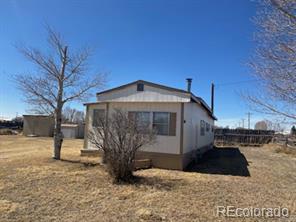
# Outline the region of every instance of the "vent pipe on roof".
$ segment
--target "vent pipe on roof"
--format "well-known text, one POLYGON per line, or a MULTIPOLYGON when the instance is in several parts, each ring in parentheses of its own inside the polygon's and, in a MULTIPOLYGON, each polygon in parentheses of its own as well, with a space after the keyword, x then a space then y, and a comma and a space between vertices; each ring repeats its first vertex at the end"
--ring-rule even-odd
POLYGON ((186 79, 187 81, 187 91, 190 92, 191 92, 191 90, 192 78, 188 78, 186 79))

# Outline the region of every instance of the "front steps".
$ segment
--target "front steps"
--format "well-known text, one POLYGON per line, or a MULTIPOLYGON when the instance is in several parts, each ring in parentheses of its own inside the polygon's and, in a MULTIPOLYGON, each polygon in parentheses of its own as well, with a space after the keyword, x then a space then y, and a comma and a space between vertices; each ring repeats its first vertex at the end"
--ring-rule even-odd
POLYGON ((97 149, 82 149, 81 152, 81 156, 92 157, 99 157, 101 156, 101 152, 97 149))

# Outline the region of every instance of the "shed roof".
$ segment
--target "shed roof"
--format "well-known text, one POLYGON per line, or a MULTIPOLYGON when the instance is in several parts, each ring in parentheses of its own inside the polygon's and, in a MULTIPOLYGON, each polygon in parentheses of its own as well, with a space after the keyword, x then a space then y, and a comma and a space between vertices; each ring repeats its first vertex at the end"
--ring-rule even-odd
POLYGON ((68 128, 77 128, 78 126, 78 124, 61 124, 61 127, 68 128))
POLYGON ((53 118, 53 116, 52 115, 40 114, 24 114, 23 117, 49 117, 53 118))

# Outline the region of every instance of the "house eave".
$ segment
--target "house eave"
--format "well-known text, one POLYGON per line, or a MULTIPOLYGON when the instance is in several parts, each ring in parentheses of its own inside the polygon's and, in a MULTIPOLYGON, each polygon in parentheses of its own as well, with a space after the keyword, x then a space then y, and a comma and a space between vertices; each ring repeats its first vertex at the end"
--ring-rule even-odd
POLYGON ((150 82, 142 80, 139 80, 123 85, 103 91, 96 93, 97 96, 103 94, 111 92, 122 89, 135 84, 142 83, 146 85, 153 86, 153 87, 160 88, 166 90, 182 93, 186 94, 190 94, 190 92, 180 89, 166 86, 150 82))
MULTIPOLYGON (((128 87, 135 84, 141 83, 154 87, 166 90, 184 94, 189 96, 190 100, 187 102, 191 102, 192 101, 197 103, 201 105, 207 112, 210 116, 212 118, 215 120, 217 120, 217 119, 213 114, 211 109, 204 100, 200 97, 195 96, 192 92, 188 92, 188 91, 176 88, 170 87, 163 85, 158 84, 142 80, 138 80, 136 81, 107 90, 96 93, 96 96, 115 91, 128 87)), ((100 104, 108 102, 115 102, 113 101, 99 101, 101 102, 90 103, 86 103, 83 105, 89 105, 100 104)), ((157 102, 167 102, 165 101, 154 101, 157 102)), ((140 102, 149 102, 147 101, 137 101, 140 102)), ((148 101, 151 102, 155 102, 153 101, 148 101)))
POLYGON ((201 97, 197 97, 192 93, 191 92, 191 97, 192 101, 193 101, 199 104, 208 112, 209 116, 215 120, 216 121, 218 120, 216 116, 213 114, 211 109, 207 104, 201 97))

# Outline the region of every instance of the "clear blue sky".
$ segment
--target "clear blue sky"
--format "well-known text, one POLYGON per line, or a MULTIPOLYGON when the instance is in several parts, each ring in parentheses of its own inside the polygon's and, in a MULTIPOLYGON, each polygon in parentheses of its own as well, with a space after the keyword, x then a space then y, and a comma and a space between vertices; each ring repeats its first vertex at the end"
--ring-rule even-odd
MULTIPOLYGON (((255 1, 241 0, 195 0, 191 1, 155 0, 114 1, 70 0, 66 1, 50 0, 45 1, 33 0, 10 0, 0 2, 0 116, 13 117, 16 113, 23 114, 28 110, 28 105, 22 102, 21 95, 15 88, 14 83, 10 81, 10 75, 34 69, 17 51, 13 45, 17 43, 25 43, 29 45, 46 49, 46 34, 43 23, 47 23, 60 32, 69 43, 70 47, 78 48, 87 45, 95 48, 95 54, 91 61, 91 65, 98 70, 110 72, 107 88, 116 86, 136 80, 141 79, 179 88, 186 88, 185 78, 192 77, 193 83, 192 92, 204 98, 209 104, 210 98, 210 86, 211 82, 218 84, 252 79, 245 64, 252 52, 254 46, 252 40, 255 28, 250 19, 255 14, 256 8, 255 1)), ((233 125, 240 119, 246 117, 247 107, 236 92, 245 89, 252 89, 252 83, 218 86, 216 91, 215 112, 221 124, 233 125)), ((77 108, 83 109, 82 105, 77 108)))

